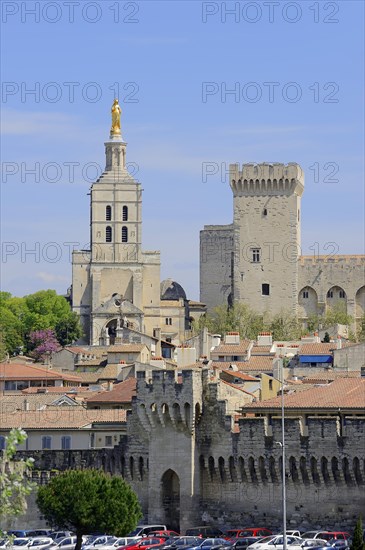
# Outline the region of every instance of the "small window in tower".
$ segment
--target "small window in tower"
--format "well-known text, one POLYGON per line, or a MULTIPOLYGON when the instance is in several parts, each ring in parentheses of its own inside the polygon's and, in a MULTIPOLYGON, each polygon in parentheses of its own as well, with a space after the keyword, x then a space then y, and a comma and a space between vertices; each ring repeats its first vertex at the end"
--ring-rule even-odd
POLYGON ((264 208, 263 212, 263 216, 267 216, 268 213, 267 208, 264 208))
POLYGON ((346 294, 344 290, 340 290, 339 293, 339 297, 342 298, 346 298, 346 294))
POLYGON ((128 243, 128 228, 125 226, 123 226, 122 229, 122 242, 126 243, 127 241, 128 243))
POLYGON ((122 221, 128 221, 128 208, 127 206, 123 206, 122 211, 122 221))
POLYGON ((111 207, 112 206, 108 205, 106 207, 106 221, 111 221, 112 217, 112 212, 111 207))
POLYGON ((303 293, 303 297, 304 299, 308 299, 309 298, 309 294, 308 290, 304 290, 303 293))
POLYGON ((109 226, 107 226, 106 229, 106 242, 112 242, 112 228, 109 226))
POLYGON ((300 220, 300 211, 298 208, 298 223, 300 220))
POLYGON ((330 289, 327 293, 327 298, 333 298, 333 291, 331 290, 330 289))
POLYGON ((266 283, 262 284, 262 295, 267 296, 271 295, 270 294, 270 285, 266 283))
POLYGON ((259 248, 253 248, 251 249, 252 257, 252 262, 255 263, 260 263, 260 257, 261 249, 259 248))

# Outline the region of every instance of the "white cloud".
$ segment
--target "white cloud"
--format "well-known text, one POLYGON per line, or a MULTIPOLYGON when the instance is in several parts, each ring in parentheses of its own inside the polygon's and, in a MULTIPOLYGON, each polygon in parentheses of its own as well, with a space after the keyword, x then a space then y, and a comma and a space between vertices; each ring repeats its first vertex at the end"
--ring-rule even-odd
POLYGON ((58 275, 50 273, 44 272, 37 272, 36 277, 47 283, 56 282, 61 281, 59 282, 64 282, 69 283, 69 277, 62 275, 58 275))

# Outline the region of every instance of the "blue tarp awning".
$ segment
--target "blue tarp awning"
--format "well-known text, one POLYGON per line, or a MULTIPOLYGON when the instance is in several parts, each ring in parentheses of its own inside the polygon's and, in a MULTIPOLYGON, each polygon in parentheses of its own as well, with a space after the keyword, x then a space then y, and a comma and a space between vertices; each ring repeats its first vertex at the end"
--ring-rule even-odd
POLYGON ((301 364, 302 363, 332 363, 333 359, 332 355, 300 355, 299 359, 301 364))

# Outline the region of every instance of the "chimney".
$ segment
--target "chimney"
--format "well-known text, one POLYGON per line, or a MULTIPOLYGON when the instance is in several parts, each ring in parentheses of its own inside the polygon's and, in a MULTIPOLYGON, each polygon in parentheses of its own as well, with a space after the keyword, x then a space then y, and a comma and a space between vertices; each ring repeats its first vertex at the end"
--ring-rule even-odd
POLYGON ((24 399, 23 405, 23 409, 24 411, 28 411, 30 410, 29 401, 26 399, 24 399))
POLYGON ((212 347, 218 347, 220 345, 221 341, 221 335, 219 334, 213 334, 212 337, 212 347))
POLYGON ((155 347, 155 355, 156 357, 160 357, 162 355, 161 344, 161 328, 159 327, 153 329, 153 333, 155 338, 157 338, 157 341, 155 347))
POLYGON ((336 349, 342 349, 342 340, 340 336, 338 335, 337 334, 336 345, 336 349))
POLYGON ((108 381, 107 384, 107 390, 110 391, 113 389, 113 381, 108 381))
POLYGON ((227 344, 233 344, 238 345, 240 342, 240 337, 239 332, 228 332, 225 334, 225 338, 224 343, 227 344))
POLYGON ((260 346, 272 346, 272 336, 271 332, 261 332, 258 334, 257 341, 257 345, 260 346))

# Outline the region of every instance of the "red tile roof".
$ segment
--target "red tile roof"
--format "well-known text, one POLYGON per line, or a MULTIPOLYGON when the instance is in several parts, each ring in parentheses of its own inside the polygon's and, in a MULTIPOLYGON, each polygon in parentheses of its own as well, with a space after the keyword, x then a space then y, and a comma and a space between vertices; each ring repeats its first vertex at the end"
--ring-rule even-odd
POLYGON ((127 343, 125 344, 117 345, 113 345, 108 348, 107 351, 109 353, 138 353, 148 346, 144 345, 146 344, 132 343, 127 343))
POLYGON ((108 391, 104 391, 97 394, 87 399, 87 403, 93 404, 100 403, 115 403, 119 404, 124 403, 131 403, 132 397, 136 395, 136 378, 129 378, 129 379, 114 385, 113 389, 108 391))
MULTIPOLYGON (((328 343, 319 343, 306 343, 301 345, 297 355, 330 355, 335 348, 336 350, 336 343, 334 342, 328 343)), ((355 344, 351 343, 343 342, 342 347, 349 347, 355 344)))
POLYGON ((70 380, 76 382, 82 381, 79 377, 74 375, 60 373, 51 368, 44 367, 44 368, 32 365, 28 365, 20 363, 0 363, 0 380, 66 380, 70 380))
POLYGON ((212 361, 212 367, 217 369, 224 370, 229 370, 229 365, 233 364, 237 366, 239 371, 244 372, 272 372, 273 368, 273 364, 274 356, 251 356, 249 361, 229 361, 231 362, 223 361, 212 361))
MULTIPOLYGON (((360 411, 365 409, 365 379, 343 378, 339 378, 329 384, 318 386, 296 393, 285 395, 284 402, 285 409, 330 409, 338 411, 339 408, 343 410, 355 409, 360 411)), ((244 406, 244 413, 248 408, 250 412, 254 409, 258 411, 272 409, 281 410, 281 395, 280 396, 244 406)))
POLYGON ((122 409, 86 409, 83 407, 74 406, 72 407, 48 407, 45 409, 37 411, 18 411, 2 415, 1 422, 1 429, 9 429, 19 427, 26 429, 65 429, 63 428, 76 429, 85 428, 94 423, 125 423, 127 411, 122 409))
POLYGON ((238 355, 247 353, 247 351, 251 343, 251 340, 241 340, 239 344, 228 344, 222 343, 211 351, 211 355, 238 355))

